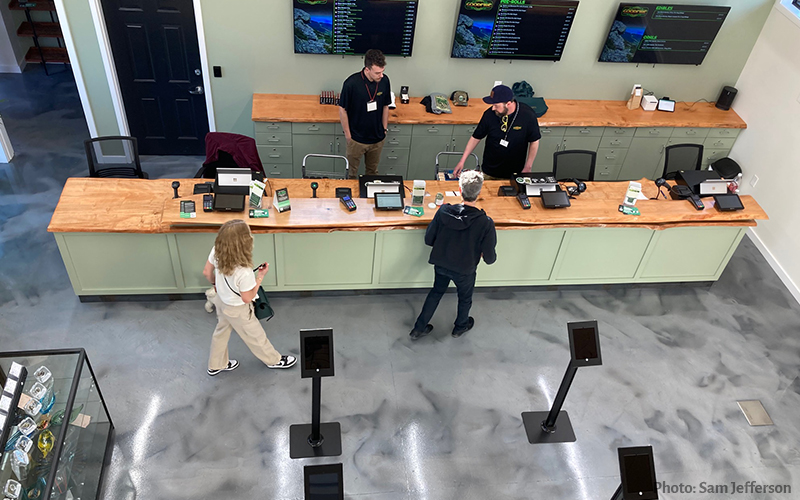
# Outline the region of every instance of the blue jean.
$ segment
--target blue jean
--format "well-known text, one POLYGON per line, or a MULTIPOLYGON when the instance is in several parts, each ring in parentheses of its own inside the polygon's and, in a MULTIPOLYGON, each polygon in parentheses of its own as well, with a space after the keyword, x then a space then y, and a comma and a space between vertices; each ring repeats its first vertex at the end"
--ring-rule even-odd
POLYGON ((435 275, 433 287, 427 296, 421 312, 416 321, 414 329, 418 331, 423 331, 431 319, 442 297, 446 291, 451 281, 456 285, 458 298, 457 317, 454 324, 456 328, 467 328, 469 323, 469 313, 472 303, 472 297, 477 273, 462 274, 434 265, 435 275))

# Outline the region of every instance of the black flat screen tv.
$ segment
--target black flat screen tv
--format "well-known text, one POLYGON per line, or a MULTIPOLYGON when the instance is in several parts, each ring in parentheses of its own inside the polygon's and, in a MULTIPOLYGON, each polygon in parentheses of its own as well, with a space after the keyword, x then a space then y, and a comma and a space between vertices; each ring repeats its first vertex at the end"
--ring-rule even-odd
POLYGON ((541 60, 558 62, 561 58, 579 1, 515 0, 461 0, 456 26, 451 54, 452 58, 541 60))
POLYGON ((635 4, 621 3, 598 61, 603 62, 683 64, 698 65, 702 63, 712 43, 731 8, 723 6, 655 4, 635 4))
POLYGON ((293 0, 294 53, 308 54, 363 55, 370 49, 380 49, 385 55, 411 56, 417 14, 418 0, 293 0))

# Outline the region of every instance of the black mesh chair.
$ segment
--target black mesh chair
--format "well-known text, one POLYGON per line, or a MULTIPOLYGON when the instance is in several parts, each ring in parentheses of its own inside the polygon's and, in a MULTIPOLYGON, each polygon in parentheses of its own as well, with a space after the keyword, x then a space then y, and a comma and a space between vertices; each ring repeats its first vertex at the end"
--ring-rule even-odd
POLYGON ((557 181, 576 179, 583 181, 593 181, 596 161, 596 152, 584 150, 568 150, 554 153, 554 175, 557 181))
POLYGON ((677 145, 666 146, 664 168, 661 177, 667 180, 671 180, 675 179, 676 173, 682 170, 700 170, 702 161, 703 149, 703 145, 699 144, 677 144, 677 145))
POLYGON ((85 140, 84 144, 89 170, 89 177, 115 177, 149 179, 148 174, 142 171, 138 151, 138 145, 136 137, 120 136, 106 136, 85 140))

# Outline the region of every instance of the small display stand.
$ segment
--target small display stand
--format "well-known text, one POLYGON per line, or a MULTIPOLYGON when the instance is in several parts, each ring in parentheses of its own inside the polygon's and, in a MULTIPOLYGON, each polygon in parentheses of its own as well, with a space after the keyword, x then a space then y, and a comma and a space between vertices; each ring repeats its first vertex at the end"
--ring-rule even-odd
POLYGON ((91 366, 84 349, 65 349, 10 352, 0 353, 0 384, 3 388, 3 400, 16 401, 13 405, 2 404, 0 462, 0 492, 16 492, 16 498, 50 500, 83 499, 99 499, 106 466, 110 460, 113 441, 114 427, 91 366))
POLYGON ((575 442, 576 438, 567 411, 560 411, 579 366, 597 366, 602 365, 597 321, 568 322, 568 330, 571 355, 571 359, 550 411, 528 412, 523 412, 522 417, 529 443, 534 444, 541 444, 575 442))
POLYGON ((333 330, 329 329, 300 330, 301 356, 301 378, 312 378, 312 424, 296 424, 290 426, 290 457, 294 459, 327 456, 338 456, 342 453, 340 424, 336 422, 320 423, 321 378, 334 376, 334 363, 333 330))
POLYGON ((653 450, 651 446, 637 447, 618 448, 619 463, 621 479, 621 484, 610 500, 658 500, 657 482, 654 463, 653 450))
POLYGON ((304 466, 304 482, 305 500, 344 500, 343 471, 343 465, 340 463, 334 464, 310 466, 304 466))

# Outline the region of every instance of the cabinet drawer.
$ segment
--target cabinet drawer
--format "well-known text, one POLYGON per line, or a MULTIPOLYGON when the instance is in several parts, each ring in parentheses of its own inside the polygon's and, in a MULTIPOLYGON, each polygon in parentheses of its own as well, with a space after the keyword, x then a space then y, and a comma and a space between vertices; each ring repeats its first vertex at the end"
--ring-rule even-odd
POLYGON ((594 181, 616 181, 618 177, 619 172, 621 168, 621 165, 598 165, 595 170, 594 181))
POLYGON ((673 129, 672 127, 658 127, 656 128, 637 128, 635 133, 635 137, 670 137, 673 129))
POLYGON ((597 150, 596 165, 610 166, 611 165, 621 166, 623 163, 627 153, 627 149, 602 148, 597 150))
POLYGON ((292 134, 288 132, 280 132, 276 133, 256 133, 256 145, 271 146, 280 145, 287 146, 291 146, 292 142, 292 134))
POLYGON ((259 156, 262 163, 288 164, 292 164, 292 146, 277 146, 273 147, 267 146, 257 146, 259 156))
POLYGON ((292 133, 295 134, 328 135, 333 135, 335 123, 292 123, 292 133))
POLYGON ((735 139, 740 133, 741 129, 716 128, 711 128, 707 136, 710 138, 715 137, 726 138, 730 138, 735 139))
POLYGON ((704 149, 703 155, 703 159, 701 164, 701 168, 704 169, 711 164, 720 159, 725 157, 729 154, 730 150, 728 149, 704 149))
POLYGON ((400 165, 407 166, 409 159, 409 148, 384 148, 381 155, 380 165, 400 165))
POLYGON ((703 142, 704 148, 717 149, 725 149, 730 150, 733 146, 736 139, 734 138, 729 138, 709 137, 703 142))
POLYGON ((290 178, 294 177, 293 172, 293 166, 289 164, 262 163, 262 166, 265 172, 267 178, 290 178))
POLYGON ((608 127, 604 129, 603 135, 604 139, 607 137, 633 137, 637 129, 633 127, 608 127))
POLYGON ((689 128, 677 127, 679 128, 674 128, 671 137, 674 139, 681 139, 685 138, 690 140, 690 142, 694 142, 699 139, 704 139, 709 133, 710 129, 706 128, 689 128))
POLYGON ((388 126, 388 133, 394 135, 412 135, 412 125, 392 124, 391 122, 388 126))
POLYGON ((580 150, 597 151, 601 138, 598 136, 565 136, 563 140, 561 151, 580 150))
POLYGON ((631 129, 630 135, 624 136, 626 135, 617 136, 604 134, 600 142, 599 148, 628 148, 633 140, 633 130, 636 129, 631 129))
POLYGON ((472 136, 472 135, 477 127, 477 123, 473 125, 454 125, 452 135, 455 136, 472 136))
POLYGON ((566 137, 602 137, 605 127, 566 127, 565 134, 566 137))
POLYGON ((394 134, 390 131, 385 140, 384 144, 384 148, 391 147, 398 148, 409 148, 411 143, 411 135, 402 135, 394 134))
POLYGON ((255 133, 264 133, 287 132, 291 132, 291 123, 283 122, 254 122, 255 133))
POLYGON ((546 137, 563 137, 566 131, 566 127, 554 127, 540 126, 540 132, 543 138, 546 137))
POLYGON ((428 125, 422 124, 413 125, 412 134, 415 136, 445 136, 449 137, 452 135, 453 125, 439 124, 428 125))
POLYGON ((379 175, 400 175, 404 177, 404 178, 408 177, 408 169, 407 164, 388 164, 382 161, 378 168, 379 175))

